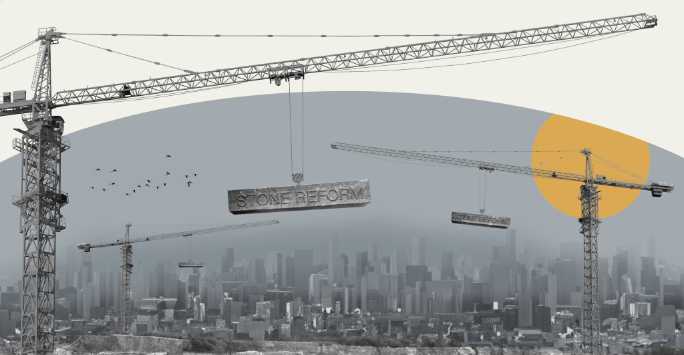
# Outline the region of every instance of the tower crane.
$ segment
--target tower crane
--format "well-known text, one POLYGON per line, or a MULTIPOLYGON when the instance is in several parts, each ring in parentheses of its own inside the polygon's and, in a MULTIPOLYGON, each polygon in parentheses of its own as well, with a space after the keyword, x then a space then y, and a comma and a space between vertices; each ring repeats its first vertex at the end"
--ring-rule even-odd
POLYGON ((58 44, 60 39, 69 37, 69 33, 57 31, 54 27, 41 28, 35 41, 39 46, 32 84, 32 97, 27 100, 24 93, 16 91, 11 100, 4 94, 0 108, 0 116, 20 114, 26 128, 17 130, 23 136, 13 141, 13 148, 20 152, 22 161, 20 196, 14 203, 20 210, 19 232, 23 240, 21 353, 45 354, 52 351, 54 343, 55 246, 57 233, 65 228, 61 208, 68 203, 68 196, 61 189, 62 153, 69 148, 62 140, 64 121, 60 116, 53 115, 52 109, 67 106, 166 94, 264 80, 280 85, 282 81, 301 78, 309 74, 344 70, 424 59, 453 56, 486 51, 506 49, 597 37, 652 28, 657 26, 657 17, 641 13, 637 14, 495 33, 486 33, 394 46, 244 66, 132 81, 53 92, 51 59, 53 45, 58 44))
POLYGON ((418 152, 344 143, 332 143, 331 148, 333 149, 376 156, 423 162, 474 168, 486 171, 518 174, 577 182, 581 183, 580 192, 581 218, 579 218, 580 232, 583 237, 584 270, 583 275, 582 342, 583 351, 593 354, 601 354, 600 333, 600 310, 598 280, 598 228, 600 221, 598 217, 599 186, 608 186, 618 188, 649 191, 653 197, 661 197, 664 192, 673 192, 674 186, 666 184, 653 182, 645 184, 615 180, 602 175, 595 175, 592 166, 592 153, 590 149, 586 148, 581 151, 585 158, 585 169, 584 174, 543 169, 439 155, 418 152))
POLYGON ((84 252, 88 253, 97 248, 112 247, 120 246, 121 252, 121 262, 120 297, 121 301, 120 320, 122 333, 127 333, 127 314, 130 307, 130 302, 132 297, 130 283, 133 266, 133 252, 132 245, 137 243, 182 238, 188 238, 225 231, 246 229, 249 228, 274 225, 280 222, 276 220, 269 220, 240 224, 228 225, 216 227, 152 235, 131 239, 130 232, 131 224, 126 224, 126 231, 123 239, 119 239, 110 242, 96 243, 81 243, 76 247, 84 252))

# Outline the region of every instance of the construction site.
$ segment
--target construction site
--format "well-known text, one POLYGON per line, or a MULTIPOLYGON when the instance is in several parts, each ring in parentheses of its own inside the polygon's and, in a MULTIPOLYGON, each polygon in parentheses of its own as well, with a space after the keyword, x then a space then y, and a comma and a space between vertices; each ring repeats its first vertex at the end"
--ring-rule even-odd
POLYGON ((309 90, 305 85, 326 74, 442 70, 445 81, 458 79, 447 68, 525 60, 537 56, 550 62, 587 44, 586 52, 622 35, 657 36, 658 16, 638 13, 553 24, 531 23, 526 28, 477 33, 192 33, 98 32, 71 32, 44 26, 25 44, 0 54, 0 76, 30 62, 34 71, 25 73, 27 88, 1 87, 0 115, 14 120, 14 156, 0 163, 1 195, 13 199, 0 213, 8 242, 0 254, 0 354, 189 354, 212 353, 277 354, 648 354, 684 349, 679 323, 684 321, 684 265, 678 265, 680 244, 668 242, 680 229, 676 214, 683 201, 674 187, 684 176, 681 157, 633 137, 600 126, 556 114, 504 104, 446 96, 354 90, 309 90), (376 46, 209 70, 192 70, 115 47, 121 37, 154 45, 160 41, 305 40, 366 39, 376 46), (173 74, 103 83, 82 77, 82 87, 63 88, 53 74, 73 76, 54 64, 65 43, 95 52, 165 69, 173 74), (66 134, 70 109, 156 100, 228 87, 233 97, 164 107, 66 134), (240 96, 241 86, 269 87, 269 94, 240 96))

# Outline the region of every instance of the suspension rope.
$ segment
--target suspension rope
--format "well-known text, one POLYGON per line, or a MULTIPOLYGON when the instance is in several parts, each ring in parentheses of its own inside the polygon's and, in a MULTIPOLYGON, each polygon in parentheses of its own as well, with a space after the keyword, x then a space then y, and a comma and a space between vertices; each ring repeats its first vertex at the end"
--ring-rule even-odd
POLYGON ((486 210, 487 193, 488 183, 487 174, 490 172, 486 171, 482 171, 483 186, 482 203, 482 207, 480 211, 481 214, 484 214, 486 210))
POLYGON ((1 54, 0 55, 0 61, 4 60, 21 51, 30 46, 37 41, 33 40, 32 40, 31 41, 24 44, 5 53, 1 54))
POLYGON ((4 66, 0 67, 0 71, 8 68, 12 66, 20 63, 34 57, 34 56, 39 53, 34 53, 30 55, 22 58, 18 60, 4 66))
POLYGON ((396 33, 374 34, 219 34, 193 34, 171 33, 97 33, 75 32, 64 32, 63 35, 78 36, 96 36, 119 37, 163 37, 167 38, 176 37, 216 38, 383 38, 393 37, 395 38, 426 37, 453 37, 474 36, 478 34, 449 33, 432 33, 434 34, 421 33, 409 34, 411 33, 400 34, 396 33))
POLYGON ((595 152, 592 152, 592 156, 612 168, 620 172, 630 176, 638 180, 646 180, 643 176, 623 167, 616 163, 606 158, 596 154, 595 152))
POLYGON ((300 119, 301 120, 300 125, 300 166, 302 177, 303 179, 304 171, 304 130, 305 132, 304 125, 305 121, 304 110, 304 77, 302 77, 301 86, 300 119))
POLYGON ((292 179, 294 180, 295 171, 294 164, 294 154, 293 121, 292 112, 291 83, 289 79, 287 80, 288 86, 288 101, 289 123, 289 133, 290 155, 290 171, 292 179))
POLYGON ((127 57, 137 60, 160 66, 192 74, 196 72, 191 70, 190 70, 152 60, 133 55, 119 51, 82 41, 66 37, 63 37, 64 39, 86 46, 102 50, 127 57))
POLYGON ((410 150, 414 152, 429 153, 560 153, 577 152, 574 150, 410 150))

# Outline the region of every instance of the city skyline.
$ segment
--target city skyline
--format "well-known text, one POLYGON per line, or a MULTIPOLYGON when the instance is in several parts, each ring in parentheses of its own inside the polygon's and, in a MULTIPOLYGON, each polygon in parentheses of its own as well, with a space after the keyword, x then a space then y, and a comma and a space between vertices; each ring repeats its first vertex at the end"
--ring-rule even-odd
MULTIPOLYGON (((183 332, 204 327, 259 338, 298 329, 296 339, 344 328, 360 336, 366 331, 397 335, 376 324, 366 311, 376 312, 397 331, 420 340, 420 334, 446 334, 447 329, 428 329, 426 325, 465 322, 475 329, 489 323, 493 328, 481 335, 499 342, 501 330, 546 341, 564 325, 576 325, 577 302, 581 299, 581 240, 576 219, 564 215, 546 203, 531 178, 492 173, 486 201, 488 213, 511 216, 511 231, 487 229, 451 224, 451 211, 476 211, 482 201, 479 172, 344 155, 330 150, 329 143, 353 137, 355 142, 406 148, 523 148, 533 140, 536 128, 549 117, 547 113, 480 101, 408 94, 327 92, 307 94, 307 121, 305 139, 306 183, 370 179, 372 202, 365 207, 268 214, 282 222, 274 229, 237 231, 184 240, 145 243, 134 246, 132 329, 183 332), (196 274, 185 268, 180 277, 176 266, 183 261, 201 262, 205 267, 196 274), (464 269, 448 268, 465 256, 473 260, 464 269), (495 125, 485 141, 469 132, 486 130, 495 125), (435 323, 428 321, 437 313, 451 314, 435 323), (329 124, 343 120, 348 123, 330 132, 329 124), (394 135, 386 135, 387 126, 402 128, 394 135), (506 242, 510 232, 516 230, 516 243, 506 242), (430 110, 430 115, 417 121, 414 115, 430 110), (535 329, 541 333, 518 334, 520 329, 535 329), (286 316, 288 306, 301 322, 286 316), (225 317, 238 323, 233 329, 225 317)), ((88 129, 68 137, 81 149, 68 152, 73 165, 63 180, 71 202, 64 210, 69 227, 61 233, 57 246, 57 277, 60 283, 61 319, 67 304, 73 317, 59 324, 69 328, 94 327, 112 332, 119 330, 117 301, 120 258, 117 248, 92 251, 88 268, 82 265, 83 256, 75 247, 77 243, 110 241, 122 237, 125 223, 132 223, 131 237, 252 221, 264 215, 229 215, 226 190, 281 185, 288 181, 287 138, 277 129, 262 130, 282 114, 283 94, 254 97, 224 100, 166 109, 88 129), (117 186, 176 173, 192 175, 192 185, 177 183, 131 196, 113 186, 102 192, 89 188, 105 181, 99 168, 116 177, 117 186), (190 130, 182 124, 189 113, 213 129, 190 130), (166 133, 149 141, 151 131, 163 124, 166 133), (79 276, 78 270, 93 268, 92 278, 79 276), (189 134, 203 139, 183 140, 189 134), (224 132, 254 132, 228 135, 224 132)), ((608 330, 663 316, 659 298, 671 300, 680 277, 676 213, 682 200, 676 192, 657 201, 642 196, 620 214, 601 223, 600 262, 601 295, 618 322, 606 325, 608 330), (657 284, 658 293, 640 296, 642 267, 649 293, 656 288, 653 275, 667 280, 657 284), (617 271, 625 264, 618 248, 629 249, 626 265, 630 275, 617 271), (639 258, 653 254, 658 255, 658 262, 639 258)), ((650 179, 682 180, 681 159, 654 146, 650 146, 650 179)), ((0 250, 3 288, 16 281, 18 239, 8 238, 7 248, 0 250)), ((473 158, 529 165, 529 154, 481 154, 473 158)), ((11 206, 0 206, 7 235, 14 235, 11 206)), ((14 160, 0 164, 0 173, 12 175, 14 160)), ((8 183, 0 192, 10 196, 16 192, 8 183)), ((460 333, 449 341, 463 342, 460 333)), ((663 340, 657 332, 649 341, 663 340)))

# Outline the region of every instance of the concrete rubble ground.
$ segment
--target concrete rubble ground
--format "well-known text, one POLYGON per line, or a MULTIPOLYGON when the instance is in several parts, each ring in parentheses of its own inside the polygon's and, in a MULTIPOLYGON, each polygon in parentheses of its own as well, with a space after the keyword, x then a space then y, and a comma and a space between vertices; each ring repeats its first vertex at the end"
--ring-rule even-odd
MULTIPOLYGON (((354 346, 316 342, 298 341, 285 342, 281 341, 265 341, 258 343, 259 349, 232 353, 230 354, 251 355, 299 355, 322 354, 361 355, 444 355, 448 354, 467 355, 559 355, 566 354, 556 349, 545 349, 523 350, 460 347, 421 348, 411 347, 400 347, 392 348, 388 347, 354 346)), ((199 355, 210 353, 184 352, 182 339, 147 336, 134 336, 112 335, 110 336, 83 336, 77 341, 70 345, 58 346, 55 355, 199 355)))

